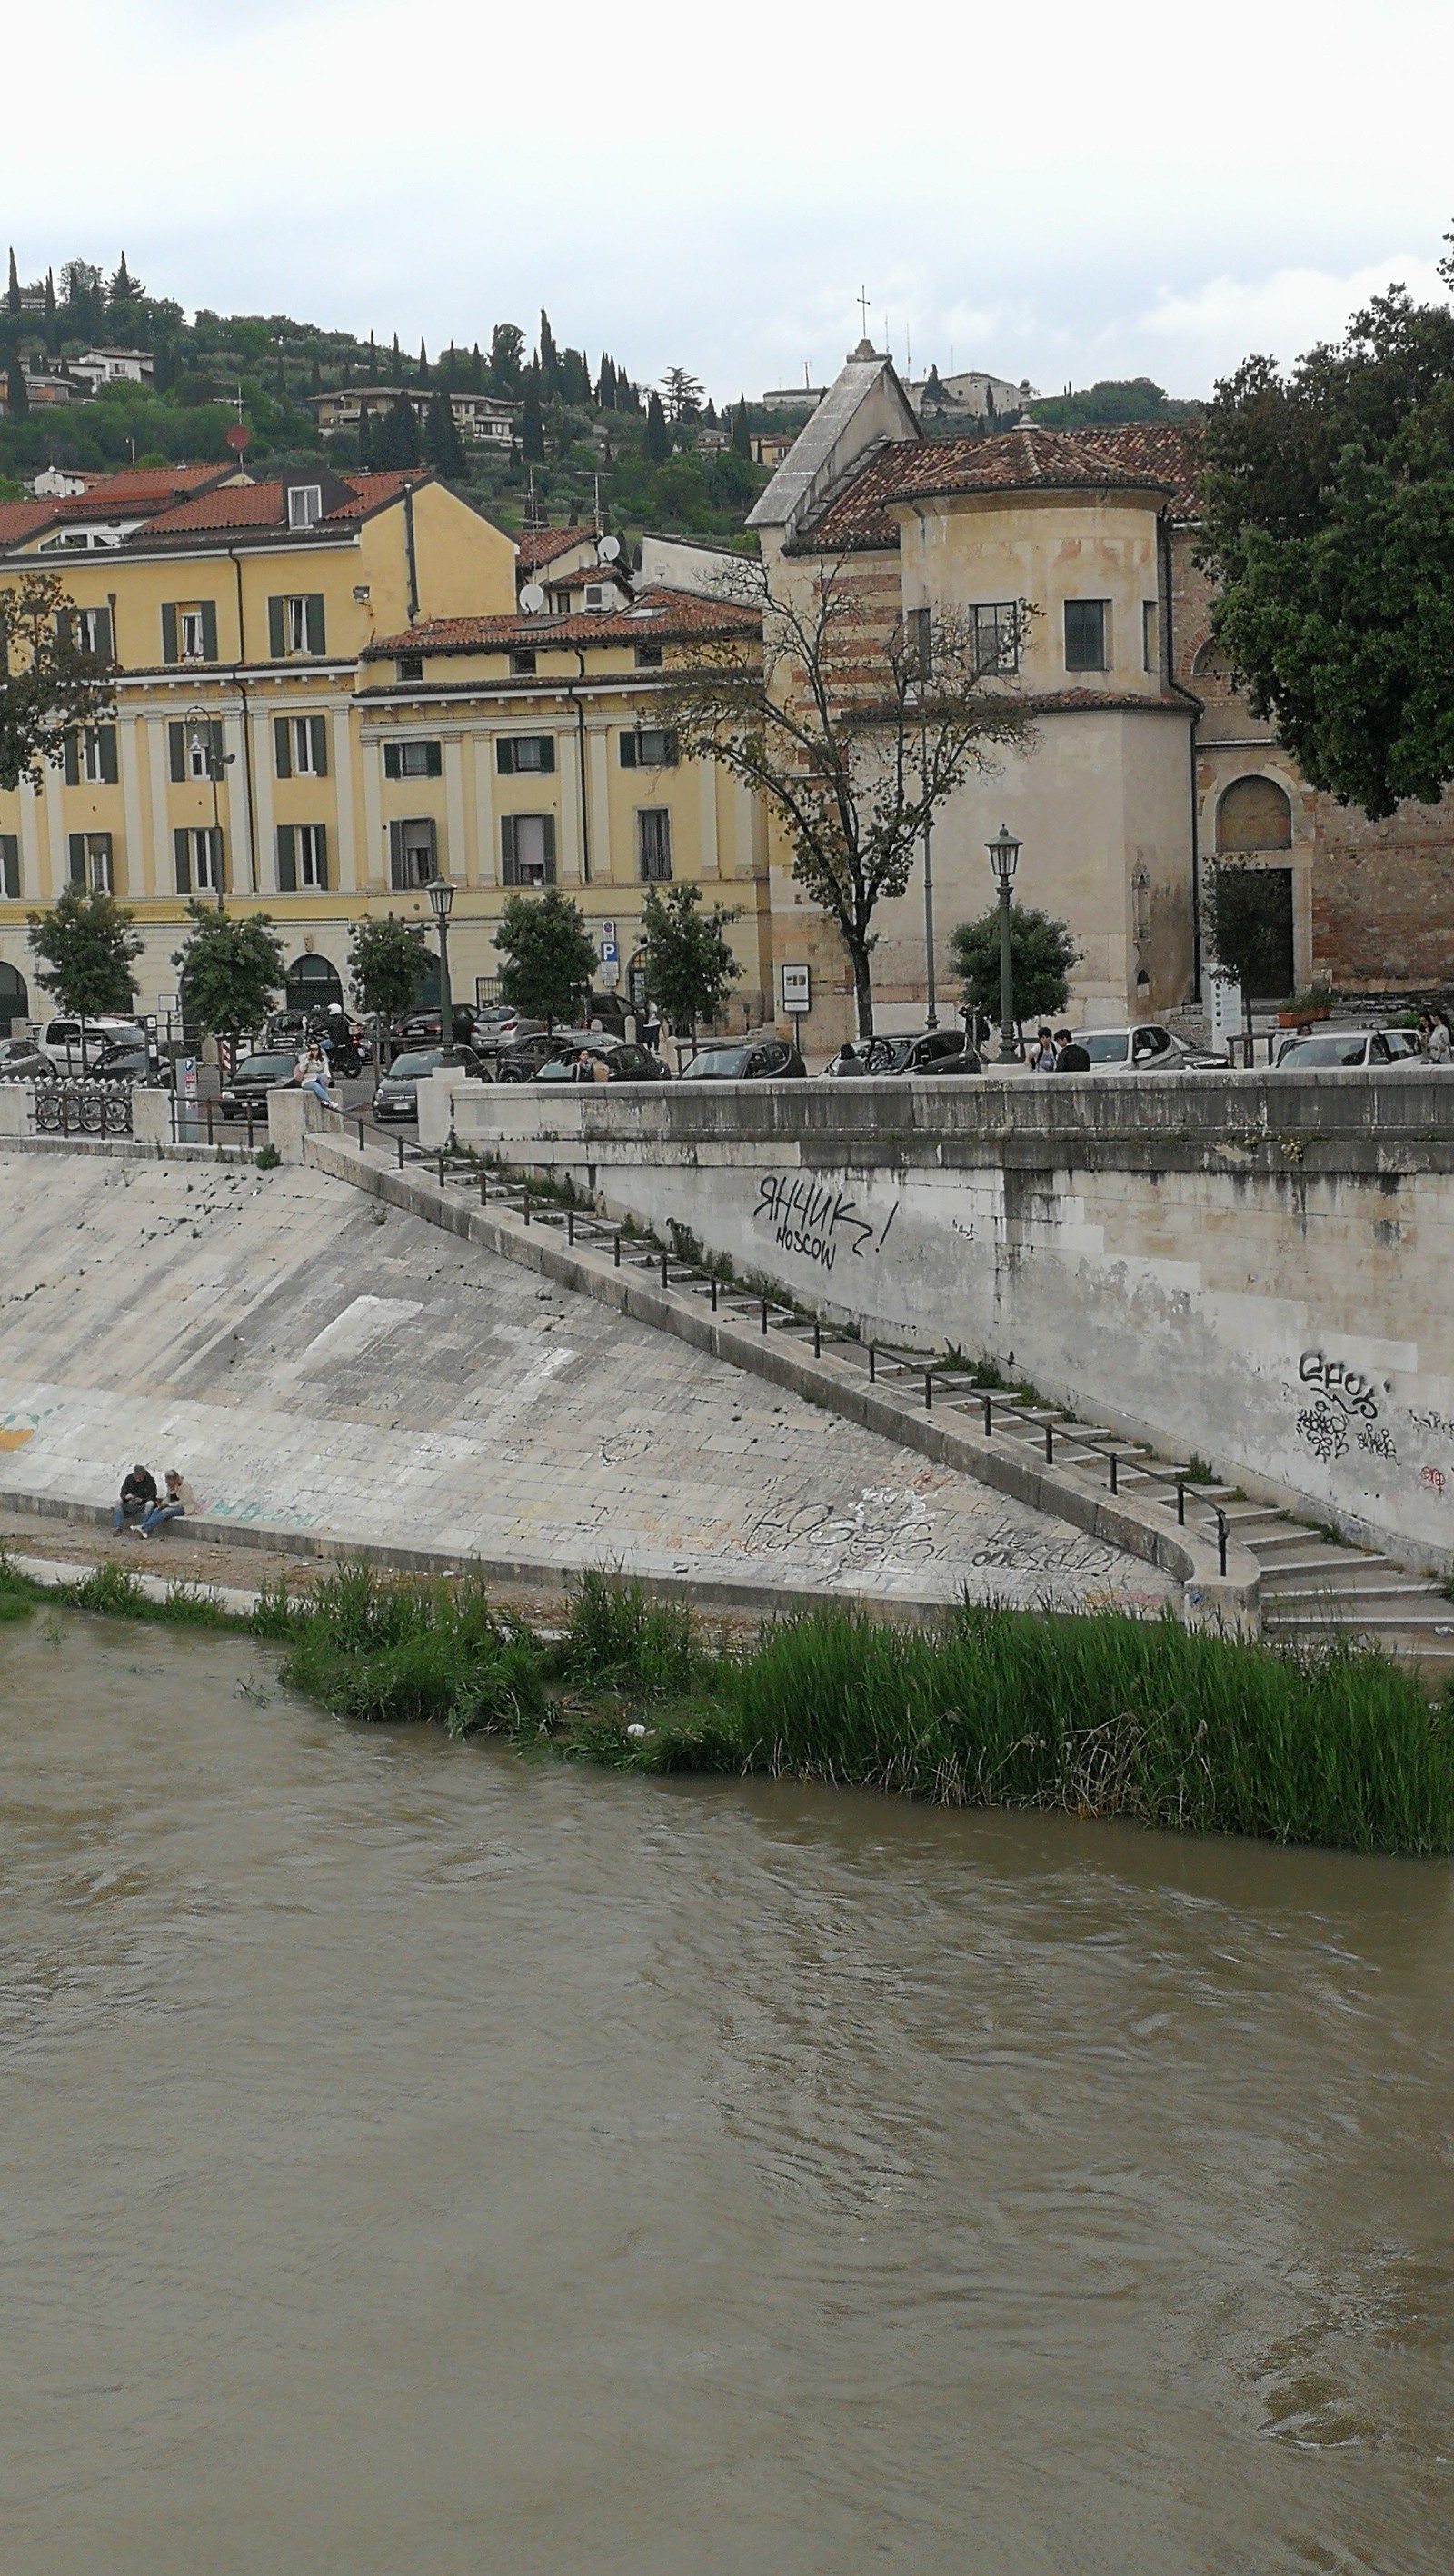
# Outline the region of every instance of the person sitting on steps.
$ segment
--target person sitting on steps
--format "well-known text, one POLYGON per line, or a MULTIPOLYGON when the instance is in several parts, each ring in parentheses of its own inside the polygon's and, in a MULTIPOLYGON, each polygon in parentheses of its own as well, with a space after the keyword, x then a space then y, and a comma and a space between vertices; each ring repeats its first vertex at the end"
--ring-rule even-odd
POLYGON ((127 1526, 139 1535, 144 1517, 159 1498, 157 1484, 145 1464, 137 1463, 123 1481, 118 1501, 113 1508, 113 1534, 118 1534, 127 1526))
POLYGON ((161 1528, 174 1519, 186 1515, 195 1516, 197 1507, 194 1495, 179 1471, 173 1469, 165 1472, 166 1497, 153 1502, 140 1523, 140 1535, 148 1539, 154 1537, 161 1528))

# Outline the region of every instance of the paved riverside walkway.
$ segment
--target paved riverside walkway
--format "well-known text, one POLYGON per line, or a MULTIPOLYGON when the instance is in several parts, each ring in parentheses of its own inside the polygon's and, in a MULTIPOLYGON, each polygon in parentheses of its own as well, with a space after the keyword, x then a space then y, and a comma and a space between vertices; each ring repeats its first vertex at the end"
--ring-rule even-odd
MULTIPOLYGON (((949 1601, 961 1590, 1020 1603, 1160 1605, 1175 1588, 1152 1567, 669 1337, 310 1170, 0 1155, 0 1491, 20 1501, 107 1505, 133 1458, 184 1470, 210 1528, 486 1560, 543 1579, 598 1563, 745 1598, 807 1591, 911 1602, 949 1601)), ((124 1540, 131 1563, 151 1554, 124 1540)))

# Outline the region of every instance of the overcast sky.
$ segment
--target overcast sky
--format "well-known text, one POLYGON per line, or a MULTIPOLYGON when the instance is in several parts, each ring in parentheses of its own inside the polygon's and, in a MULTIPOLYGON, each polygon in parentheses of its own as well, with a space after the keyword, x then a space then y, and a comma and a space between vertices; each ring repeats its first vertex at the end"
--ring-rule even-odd
POLYGON ((1447 105, 1454 88, 1454 10, 1446 0, 1223 0, 1215 13, 1176 11, 1163 0, 993 0, 689 9, 679 0, 503 8, 474 0, 141 0, 68 0, 59 54, 8 0, 10 71, 32 47, 52 103, 6 119, 3 201, 24 277, 77 253, 113 264, 121 246, 152 291, 226 311, 273 312, 416 343, 485 339, 498 318, 534 328, 543 301, 559 341, 610 351, 644 382, 681 361, 721 399, 788 380, 827 381, 859 334, 857 291, 867 287, 871 336, 915 368, 981 365, 1048 390, 1106 375, 1150 374, 1174 393, 1200 394, 1253 347, 1290 358, 1395 277, 1427 297, 1454 202, 1447 105))

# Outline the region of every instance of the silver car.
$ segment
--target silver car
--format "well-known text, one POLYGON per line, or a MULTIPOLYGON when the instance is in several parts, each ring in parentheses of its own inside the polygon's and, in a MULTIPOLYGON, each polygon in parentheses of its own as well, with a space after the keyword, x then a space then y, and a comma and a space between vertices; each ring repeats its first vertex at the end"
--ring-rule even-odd
POLYGON ((1177 1073, 1203 1069, 1226 1069, 1220 1058, 1194 1052, 1162 1025, 1147 1023, 1113 1028, 1083 1029, 1074 1032, 1074 1040, 1087 1052, 1093 1074, 1124 1074, 1177 1073))
POLYGON ((1337 1030, 1331 1029, 1289 1038, 1278 1050, 1275 1069, 1286 1072, 1297 1072, 1338 1069, 1370 1069, 1420 1061, 1416 1037, 1411 1051, 1404 1043, 1413 1032, 1353 1028, 1337 1030))

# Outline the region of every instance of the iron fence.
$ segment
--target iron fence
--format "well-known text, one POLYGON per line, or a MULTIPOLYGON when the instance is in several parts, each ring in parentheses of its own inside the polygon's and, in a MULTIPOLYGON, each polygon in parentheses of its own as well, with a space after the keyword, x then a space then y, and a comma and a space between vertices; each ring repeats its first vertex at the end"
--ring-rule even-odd
POLYGON ((60 1080, 35 1086, 33 1093, 35 1127, 38 1134, 127 1137, 133 1134, 132 1088, 127 1084, 60 1080))

